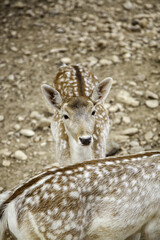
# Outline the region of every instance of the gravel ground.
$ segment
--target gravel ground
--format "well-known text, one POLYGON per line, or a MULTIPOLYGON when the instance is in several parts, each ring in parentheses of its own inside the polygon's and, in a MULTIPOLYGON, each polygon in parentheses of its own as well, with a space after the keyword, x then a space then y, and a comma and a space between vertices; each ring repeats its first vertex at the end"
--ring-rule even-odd
POLYGON ((58 69, 62 63, 71 64, 81 63, 98 76, 99 80, 109 76, 113 78, 114 82, 107 104, 111 121, 110 135, 113 140, 121 145, 121 154, 133 153, 153 149, 160 149, 160 30, 160 2, 156 0, 139 0, 131 1, 119 0, 115 1, 109 0, 83 0, 79 1, 73 0, 46 1, 30 0, 28 4, 24 1, 0 0, 0 119, 0 192, 10 188, 23 179, 27 178, 39 170, 56 162, 54 151, 54 144, 49 126, 52 113, 48 111, 43 99, 40 86, 43 82, 51 85, 58 69))

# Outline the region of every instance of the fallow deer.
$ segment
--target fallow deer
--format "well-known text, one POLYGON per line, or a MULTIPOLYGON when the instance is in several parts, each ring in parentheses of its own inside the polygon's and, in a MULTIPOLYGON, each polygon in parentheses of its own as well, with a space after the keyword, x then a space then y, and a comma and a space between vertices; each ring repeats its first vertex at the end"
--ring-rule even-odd
POLYGON ((9 229, 12 234, 19 240, 103 240, 119 240, 130 239, 139 240, 143 231, 147 240, 160 240, 160 151, 150 151, 145 153, 87 161, 66 167, 49 169, 43 172, 10 191, 0 194, 0 240, 2 240, 5 230, 9 229))
POLYGON ((112 78, 107 78, 99 83, 97 77, 84 68, 79 65, 73 66, 64 66, 60 67, 55 79, 52 87, 46 84, 42 84, 42 91, 46 100, 55 111, 53 116, 53 120, 51 124, 51 128, 54 139, 56 143, 56 158, 60 160, 60 165, 67 165, 95 158, 101 158, 105 157, 106 151, 107 140, 109 133, 109 120, 107 111, 104 106, 104 103, 110 91, 112 83, 112 78))

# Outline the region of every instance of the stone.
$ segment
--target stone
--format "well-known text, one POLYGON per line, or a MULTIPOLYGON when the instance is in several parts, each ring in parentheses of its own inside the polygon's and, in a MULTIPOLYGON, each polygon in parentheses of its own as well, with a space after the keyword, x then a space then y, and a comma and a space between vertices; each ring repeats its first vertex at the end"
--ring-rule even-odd
POLYGON ((131 153, 129 154, 134 154, 142 152, 144 152, 144 148, 140 146, 134 146, 136 147, 132 147, 129 152, 131 153))
POLYGON ((11 153, 7 148, 0 150, 0 155, 8 157, 12 154, 11 153))
POLYGON ((152 40, 149 44, 150 47, 158 47, 158 42, 154 40, 152 40))
POLYGON ((99 62, 99 64, 103 66, 106 65, 111 65, 112 63, 112 61, 110 60, 104 59, 102 58, 99 62))
POLYGON ((1 193, 4 189, 4 188, 0 186, 0 191, 1 193))
POLYGON ((63 57, 65 58, 61 58, 61 62, 64 64, 70 64, 71 63, 71 59, 68 57, 63 57))
POLYGON ((117 55, 113 55, 112 58, 113 63, 119 63, 120 61, 119 57, 117 55))
POLYGON ((146 98, 157 99, 159 98, 158 95, 149 90, 147 90, 145 94, 146 96, 146 98))
POLYGON ((39 119, 43 117, 42 116, 38 111, 32 111, 30 115, 31 118, 39 119))
POLYGON ((125 2, 123 5, 124 9, 129 11, 132 10, 133 6, 131 2, 129 1, 125 2))
POLYGON ((127 124, 129 124, 131 122, 130 117, 126 116, 123 116, 122 119, 123 122, 127 124))
POLYGON ((139 101, 130 96, 129 92, 126 91, 126 90, 123 90, 119 91, 119 92, 116 97, 118 101, 119 101, 125 104, 130 105, 134 107, 139 106, 139 101))
POLYGON ((146 76, 143 74, 137 74, 139 75, 135 76, 135 80, 139 81, 143 81, 142 82, 146 80, 146 76))
POLYGON ((122 132, 123 135, 127 135, 131 136, 139 132, 138 128, 132 127, 134 128, 128 128, 123 131, 122 132))
POLYGON ((157 116, 157 120, 160 121, 160 113, 158 113, 157 116))
POLYGON ((51 55, 52 53, 65 52, 69 49, 64 47, 62 48, 54 48, 50 50, 51 55))
POLYGON ((148 131, 145 135, 145 139, 147 142, 151 140, 152 139, 154 135, 152 131, 148 131))
POLYGON ((19 150, 18 150, 14 153, 14 157, 18 160, 22 160, 23 161, 27 160, 27 156, 23 151, 19 150))
POLYGON ((96 57, 92 56, 86 59, 89 61, 89 66, 93 66, 97 64, 98 60, 96 57))
POLYGON ((130 144, 131 147, 135 147, 139 146, 139 142, 137 141, 131 141, 130 144))
POLYGON ((148 108, 152 108, 153 109, 158 107, 159 105, 159 104, 158 100, 146 100, 145 103, 148 108))
POLYGON ((51 123, 51 120, 47 118, 43 117, 44 118, 41 118, 39 123, 38 124, 39 129, 40 128, 49 127, 51 123))
POLYGON ((4 121, 4 116, 2 115, 0 115, 0 122, 4 121))
POLYGON ((31 137, 35 135, 35 132, 33 130, 27 129, 21 129, 20 134, 27 137, 31 137))
POLYGON ((5 167, 9 167, 11 163, 9 160, 3 160, 2 165, 5 167))
POLYGON ((117 112, 119 110, 119 106, 117 104, 115 105, 114 105, 109 108, 109 112, 117 112))
POLYGON ((21 127, 19 124, 16 124, 12 127, 17 131, 19 131, 21 127))
POLYGON ((11 74, 8 76, 8 80, 13 81, 14 81, 15 78, 13 74, 11 74))

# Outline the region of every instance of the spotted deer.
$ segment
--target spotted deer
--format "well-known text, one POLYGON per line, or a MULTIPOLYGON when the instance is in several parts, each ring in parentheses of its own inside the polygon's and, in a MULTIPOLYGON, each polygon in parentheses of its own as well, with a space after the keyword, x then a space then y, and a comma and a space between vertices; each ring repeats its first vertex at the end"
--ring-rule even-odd
POLYGON ((141 232, 143 232, 147 240, 160 240, 160 151, 151 151, 138 154, 87 161, 66 167, 56 168, 51 168, 35 176, 21 185, 11 190, 0 195, 0 240, 2 240, 4 232, 8 229, 19 240, 92 240, 122 240, 126 239, 139 240, 141 236, 141 232))
POLYGON ((101 158, 105 157, 106 151, 107 140, 109 132, 109 120, 107 111, 104 106, 104 103, 110 91, 112 83, 112 78, 107 78, 99 83, 97 77, 84 68, 79 65, 73 66, 64 66, 60 67, 53 84, 53 88, 46 84, 42 84, 42 91, 47 102, 55 111, 53 116, 53 120, 51 124, 51 128, 56 144, 56 158, 60 160, 60 165, 66 165, 84 161, 85 159, 101 158))

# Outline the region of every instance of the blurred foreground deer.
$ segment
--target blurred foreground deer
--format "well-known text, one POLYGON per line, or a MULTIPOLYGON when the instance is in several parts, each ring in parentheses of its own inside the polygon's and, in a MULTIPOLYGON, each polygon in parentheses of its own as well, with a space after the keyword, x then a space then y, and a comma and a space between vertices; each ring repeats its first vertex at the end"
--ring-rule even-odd
POLYGON ((19 240, 83 240, 89 240, 93 239, 102 240, 119 240, 130 239, 139 240, 143 231, 147 240, 160 240, 160 151, 153 151, 145 153, 120 157, 114 157, 89 161, 62 168, 51 168, 37 175, 23 184, 10 191, 0 194, 0 240, 3 240, 3 234, 7 228, 19 240))
POLYGON ((110 91, 112 83, 112 78, 107 78, 99 83, 97 77, 84 68, 78 65, 74 66, 64 66, 60 67, 53 84, 54 88, 46 84, 42 84, 42 91, 46 100, 55 112, 53 116, 53 120, 51 124, 51 128, 54 139, 56 142, 56 159, 60 160, 60 165, 66 165, 96 158, 101 158, 105 157, 106 153, 107 140, 109 133, 109 122, 107 110, 104 107, 104 103, 110 91))

